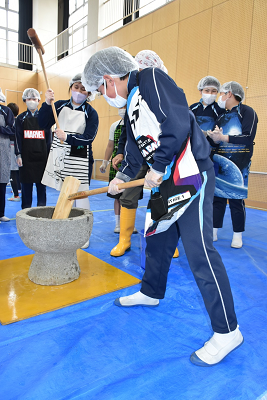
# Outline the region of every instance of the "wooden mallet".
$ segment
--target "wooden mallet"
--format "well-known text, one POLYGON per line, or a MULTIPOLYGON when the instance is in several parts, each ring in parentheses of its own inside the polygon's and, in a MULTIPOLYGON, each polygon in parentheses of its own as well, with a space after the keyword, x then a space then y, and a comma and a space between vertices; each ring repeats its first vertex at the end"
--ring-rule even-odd
MULTIPOLYGON (((52 219, 63 219, 68 218, 74 201, 76 199, 80 199, 85 198, 89 196, 108 192, 108 185, 102 188, 85 191, 77 192, 81 182, 77 179, 71 176, 65 178, 63 183, 57 203, 53 214, 52 219)), ((144 179, 137 180, 131 181, 117 185, 119 189, 125 189, 144 185, 144 179)))
MULTIPOLYGON (((36 32, 33 28, 29 28, 27 32, 29 38, 36 49, 39 55, 40 60, 42 67, 47 89, 50 89, 45 68, 42 55, 46 52, 45 51, 36 32)), ((54 103, 55 102, 51 100, 51 104, 55 121, 57 128, 60 129, 60 128, 56 111, 54 103)), ((61 141, 60 139, 61 144, 63 143, 62 139, 61 141)))
POLYGON ((70 201, 69 199, 69 195, 74 192, 77 191, 81 183, 78 179, 71 176, 67 176, 69 177, 66 177, 63 183, 57 203, 53 214, 52 219, 64 219, 68 218, 71 211, 73 205, 74 199, 70 201))
MULTIPOLYGON (((89 196, 99 194, 108 192, 108 186, 105 186, 105 187, 97 189, 95 189, 87 191, 83 191, 75 193, 73 193, 68 196, 68 200, 70 201, 74 201, 76 199, 80 199, 85 198, 89 196)), ((143 186, 144 184, 145 179, 139 179, 137 180, 131 181, 124 183, 118 184, 118 188, 121 189, 125 189, 139 186, 143 186)))

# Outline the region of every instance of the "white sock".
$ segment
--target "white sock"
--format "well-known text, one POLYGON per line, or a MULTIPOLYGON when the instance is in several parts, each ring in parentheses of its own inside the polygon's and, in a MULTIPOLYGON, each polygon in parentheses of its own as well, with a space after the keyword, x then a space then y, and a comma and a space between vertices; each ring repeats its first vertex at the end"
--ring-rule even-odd
POLYGON ((152 298, 148 296, 147 296, 139 291, 140 292, 137 292, 132 295, 121 297, 119 299, 121 305, 127 305, 125 306, 136 305, 156 305, 160 302, 158 301, 160 300, 152 298))
POLYGON ((217 238, 218 228, 213 228, 213 241, 217 241, 217 238))
POLYGON ((234 238, 238 239, 242 239, 242 232, 233 232, 233 240, 234 238))
POLYGON ((229 342, 235 337, 238 326, 235 330, 228 333, 222 334, 214 332, 214 337, 219 344, 223 346, 227 344, 229 342))
POLYGON ((116 215, 115 213, 115 227, 119 227, 120 225, 120 215, 116 215))

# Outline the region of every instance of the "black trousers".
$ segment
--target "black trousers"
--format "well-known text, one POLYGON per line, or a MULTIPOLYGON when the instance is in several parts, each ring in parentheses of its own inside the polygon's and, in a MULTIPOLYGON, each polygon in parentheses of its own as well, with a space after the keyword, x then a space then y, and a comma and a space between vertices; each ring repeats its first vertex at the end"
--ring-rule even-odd
MULTIPOLYGON (((33 183, 23 183, 21 184, 22 190, 22 209, 26 208, 30 208, 32 205, 32 199, 33 183)), ((37 206, 46 206, 46 186, 40 183, 35 183, 37 192, 37 206)))
POLYGON ((237 323, 232 294, 227 274, 221 258, 219 254, 213 245, 213 227, 212 206, 215 184, 215 180, 214 167, 202 173, 203 184, 200 195, 194 199, 182 216, 164 232, 147 237, 146 258, 145 272, 142 281, 141 292, 149 297, 161 299, 164 298, 169 268, 179 237, 181 237, 189 264, 205 304, 206 309, 210 317, 212 327, 214 332, 223 333, 227 333, 236 329, 237 323))
POLYGON ((7 183, 0 183, 0 218, 4 216, 5 207, 5 203, 6 187, 7 183))
POLYGON ((18 192, 21 188, 19 177, 19 170, 11 170, 10 177, 11 178, 10 181, 13 193, 16 198, 19 195, 18 192))
MULTIPOLYGON (((245 203, 243 199, 228 199, 230 210, 232 222, 233 230, 235 232, 241 232, 245 231, 245 222, 246 216, 245 203)), ((219 197, 214 196, 213 203, 213 228, 222 228, 227 203, 227 199, 219 197)))

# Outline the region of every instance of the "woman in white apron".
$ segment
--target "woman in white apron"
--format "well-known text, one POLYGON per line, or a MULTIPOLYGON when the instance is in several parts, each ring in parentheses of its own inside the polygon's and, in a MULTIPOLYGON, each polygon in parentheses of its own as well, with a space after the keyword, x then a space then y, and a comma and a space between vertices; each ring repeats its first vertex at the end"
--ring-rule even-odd
MULTIPOLYGON (((69 84, 69 89, 72 97, 68 100, 60 100, 55 102, 55 106, 58 117, 59 124, 61 129, 56 129, 52 145, 43 177, 42 183, 59 191, 66 176, 72 176, 82 181, 78 191, 89 190, 89 171, 90 157, 92 157, 92 143, 96 135, 98 128, 98 114, 87 101, 89 94, 81 83, 81 74, 77 74, 71 80, 69 84)), ((39 123, 42 128, 50 128, 55 122, 50 101, 54 99, 54 93, 52 89, 48 89, 45 94, 46 100, 40 109, 38 117, 39 123)), ((90 209, 89 198, 76 200, 75 206, 81 208, 90 209)), ((89 241, 83 247, 88 247, 89 241)))

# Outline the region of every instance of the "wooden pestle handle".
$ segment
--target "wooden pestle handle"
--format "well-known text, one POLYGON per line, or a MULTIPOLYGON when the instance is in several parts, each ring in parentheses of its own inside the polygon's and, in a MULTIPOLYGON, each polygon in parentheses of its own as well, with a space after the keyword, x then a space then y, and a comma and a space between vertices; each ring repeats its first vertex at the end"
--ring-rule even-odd
MULTIPOLYGON (((89 196, 99 194, 108 192, 108 186, 102 188, 85 191, 74 193, 68 196, 68 200, 73 200, 78 199, 85 198, 89 196)), ((137 179, 139 180, 135 180, 124 183, 118 184, 118 188, 121 189, 125 189, 139 186, 143 186, 144 184, 145 179, 137 179)))
MULTIPOLYGON (((39 55, 40 60, 46 84, 47 89, 50 89, 45 68, 42 55, 43 53, 44 55, 45 51, 38 36, 36 32, 33 28, 29 28, 27 32, 29 38, 36 49, 39 55)), ((51 100, 51 104, 54 117, 57 128, 60 129, 60 128, 56 111, 55 107, 54 102, 55 101, 51 100)), ((63 143, 62 139, 61 141, 60 139, 61 144, 63 143)))

